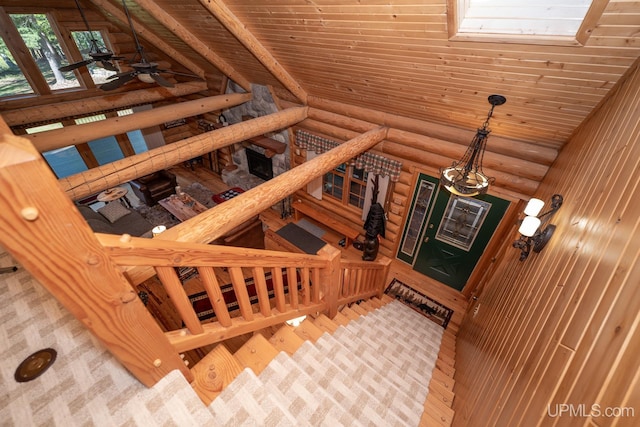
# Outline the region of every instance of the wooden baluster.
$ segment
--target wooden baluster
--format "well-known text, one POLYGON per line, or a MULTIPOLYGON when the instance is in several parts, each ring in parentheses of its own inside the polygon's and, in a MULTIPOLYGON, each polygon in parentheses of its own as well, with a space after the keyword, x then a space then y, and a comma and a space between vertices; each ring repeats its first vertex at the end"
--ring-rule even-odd
POLYGON ((361 292, 363 277, 363 271, 360 267, 356 272, 356 278, 352 295, 356 295, 361 292))
POLYGON ((283 314, 286 310, 286 302, 284 288, 283 278, 282 273, 282 269, 278 267, 271 268, 272 275, 272 279, 274 291, 276 309, 283 314))
POLYGON ((289 293, 290 301, 291 308, 298 309, 298 292, 297 275, 297 271, 295 267, 287 267, 287 277, 289 293))
POLYGON ((302 289, 303 305, 309 305, 311 300, 310 279, 310 272, 308 267, 302 268, 302 289))
POLYGON ((198 267, 198 270, 201 280, 209 298, 216 315, 217 321, 223 326, 227 327, 231 326, 231 320, 225 301, 213 268, 211 267, 198 267))
POLYGON ((253 313, 244 277, 241 267, 230 267, 229 272, 233 287, 239 307, 241 314, 245 320, 250 321, 254 319, 253 313))
POLYGON ((195 335, 203 333, 203 328, 197 315, 190 301, 174 268, 172 267, 155 267, 158 277, 164 286, 176 309, 180 315, 190 333, 195 335))
POLYGON ((253 267, 253 272, 254 282, 258 299, 261 314, 267 317, 271 315, 271 310, 269 300, 269 296, 263 267, 253 267))
POLYGON ((313 278, 312 285, 312 303, 316 303, 320 301, 320 272, 319 268, 313 268, 312 274, 313 278))
POLYGON ((341 297, 345 297, 349 295, 349 288, 350 272, 350 268, 346 268, 342 270, 341 275, 340 287, 338 295, 341 297))

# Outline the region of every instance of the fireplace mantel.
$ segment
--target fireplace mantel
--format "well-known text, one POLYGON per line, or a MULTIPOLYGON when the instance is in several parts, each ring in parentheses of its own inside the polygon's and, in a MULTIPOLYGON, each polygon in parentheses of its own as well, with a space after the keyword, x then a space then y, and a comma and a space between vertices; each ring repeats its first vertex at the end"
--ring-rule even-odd
POLYGON ((283 154, 287 148, 286 144, 264 136, 256 136, 244 141, 265 149, 265 156, 269 158, 273 157, 276 154, 283 154))

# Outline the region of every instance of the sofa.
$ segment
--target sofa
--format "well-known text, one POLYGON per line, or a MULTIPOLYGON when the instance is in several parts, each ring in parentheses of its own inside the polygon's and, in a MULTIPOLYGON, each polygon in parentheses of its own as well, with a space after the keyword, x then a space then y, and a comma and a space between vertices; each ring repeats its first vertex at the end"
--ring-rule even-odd
POLYGON ((87 206, 77 205, 78 209, 93 231, 97 233, 116 234, 127 234, 137 237, 152 237, 152 230, 154 226, 138 213, 127 208, 118 202, 111 202, 96 211, 87 206))
POLYGON ((148 206, 153 206, 160 200, 169 196, 175 193, 175 188, 177 184, 176 176, 170 172, 165 170, 161 170, 150 174, 130 181, 131 188, 137 197, 148 206))

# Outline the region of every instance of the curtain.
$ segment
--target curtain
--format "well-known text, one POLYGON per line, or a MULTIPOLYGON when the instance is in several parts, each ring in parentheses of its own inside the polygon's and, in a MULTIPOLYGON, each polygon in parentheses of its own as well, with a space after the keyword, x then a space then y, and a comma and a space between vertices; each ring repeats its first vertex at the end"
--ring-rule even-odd
MULTIPOLYGON (((401 162, 394 160, 369 152, 363 152, 355 158, 355 168, 364 169, 367 173, 380 175, 383 177, 387 176, 393 183, 399 180, 402 164, 401 162)), ((302 130, 297 130, 295 144, 299 147, 318 154, 321 154, 338 146, 340 143, 307 132, 302 130)))

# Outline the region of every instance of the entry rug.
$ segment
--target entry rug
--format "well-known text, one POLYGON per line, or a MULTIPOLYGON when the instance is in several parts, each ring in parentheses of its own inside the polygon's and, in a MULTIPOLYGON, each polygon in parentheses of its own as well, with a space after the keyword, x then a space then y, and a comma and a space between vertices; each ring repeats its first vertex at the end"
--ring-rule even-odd
MULTIPOLYGON (((209 299, 207 293, 203 291, 189 296, 189 299, 200 321, 206 320, 216 316, 215 312, 209 299)), ((231 311, 239 309, 232 283, 221 286, 221 291, 228 310, 231 311)), ((250 301, 252 305, 258 303, 258 298, 254 280, 252 277, 245 280, 250 301)), ((273 298, 274 294, 272 276, 272 272, 266 272, 265 276, 269 298, 273 298)), ((287 270, 283 269, 282 273, 284 289, 286 295, 289 288, 287 270)), ((300 276, 297 274, 298 289, 301 290, 300 276)))
POLYGON ((385 291, 386 294, 396 299, 422 314, 426 317, 445 328, 446 328, 453 314, 453 310, 426 296, 400 281, 394 278, 385 291))

